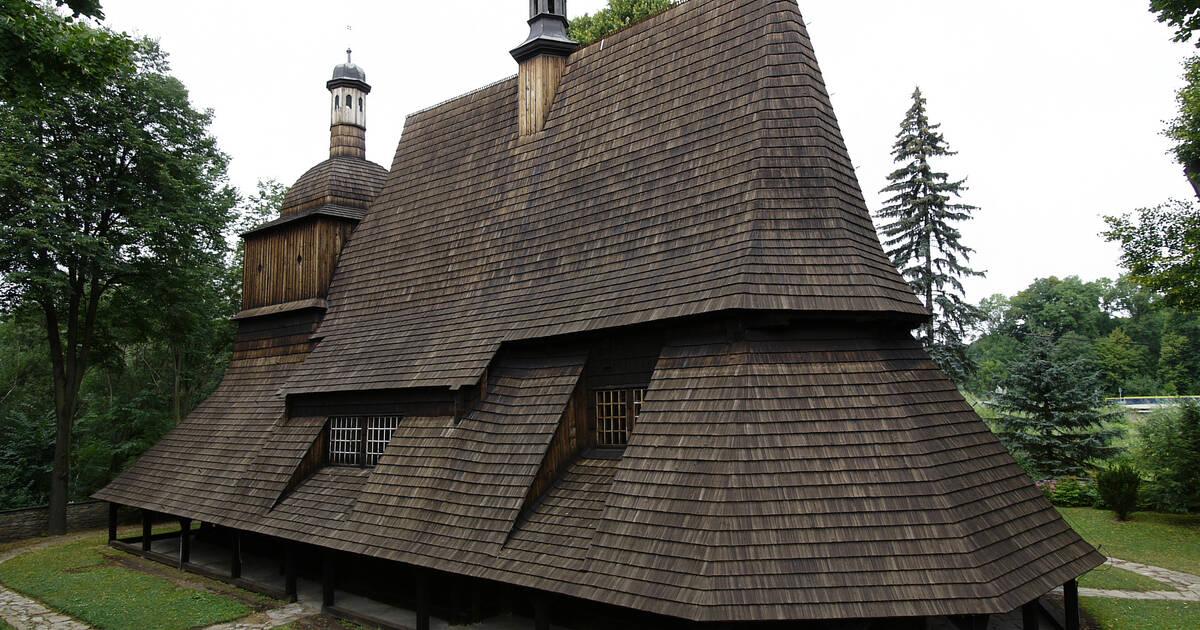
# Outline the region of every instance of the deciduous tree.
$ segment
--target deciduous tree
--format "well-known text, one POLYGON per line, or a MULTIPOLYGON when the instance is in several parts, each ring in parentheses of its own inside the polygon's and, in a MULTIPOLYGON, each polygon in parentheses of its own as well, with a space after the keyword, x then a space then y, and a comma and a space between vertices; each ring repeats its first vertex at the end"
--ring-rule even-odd
POLYGON ((1122 264, 1134 278, 1148 288, 1160 292, 1171 304, 1185 310, 1193 311, 1200 310, 1200 209, 1192 202, 1174 201, 1157 207, 1142 209, 1131 215, 1106 218, 1109 228, 1105 235, 1109 240, 1119 243, 1122 249, 1122 264))
MULTIPOLYGON (((63 533, 69 481, 72 429, 79 407, 79 391, 110 325, 118 316, 104 311, 121 290, 153 286, 157 279, 179 277, 199 258, 224 249, 223 234, 234 198, 225 185, 225 159, 208 130, 212 115, 193 109, 183 86, 169 75, 165 57, 154 43, 141 40, 118 70, 100 85, 47 87, 43 98, 0 102, 0 291, 10 308, 36 308, 42 316, 53 374, 56 427, 55 451, 50 493, 50 532, 63 533)), ((73 31, 83 49, 95 38, 116 37, 86 26, 85 31, 73 31)))
POLYGON ((594 14, 577 17, 570 22, 570 36, 586 46, 628 26, 658 14, 674 5, 674 0, 609 0, 608 6, 594 14))

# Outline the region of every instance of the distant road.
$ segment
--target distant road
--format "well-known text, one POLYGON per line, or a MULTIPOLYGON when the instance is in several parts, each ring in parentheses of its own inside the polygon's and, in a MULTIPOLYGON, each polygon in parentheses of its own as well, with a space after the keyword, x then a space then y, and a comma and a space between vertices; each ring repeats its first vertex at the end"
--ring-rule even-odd
POLYGON ((1200 396, 1149 396, 1147 397, 1133 397, 1111 398, 1105 399, 1109 404, 1121 406, 1138 413, 1149 413, 1157 409, 1178 405, 1189 402, 1200 403, 1200 396))

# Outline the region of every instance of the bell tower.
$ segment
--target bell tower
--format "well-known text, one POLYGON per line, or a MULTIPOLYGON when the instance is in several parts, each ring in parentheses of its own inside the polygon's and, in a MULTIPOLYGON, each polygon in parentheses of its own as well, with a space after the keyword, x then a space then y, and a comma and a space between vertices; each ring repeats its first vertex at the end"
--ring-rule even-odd
POLYGON ((569 37, 566 0, 529 0, 531 17, 528 21, 530 34, 526 41, 511 52, 519 67, 518 87, 520 136, 525 137, 538 133, 543 129, 565 69, 568 56, 579 48, 579 44, 569 37))
POLYGON ((366 101, 372 87, 366 82, 366 75, 363 69, 352 62, 352 50, 347 49, 347 62, 335 67, 332 79, 326 83, 331 95, 331 132, 330 157, 353 157, 366 159, 366 101))

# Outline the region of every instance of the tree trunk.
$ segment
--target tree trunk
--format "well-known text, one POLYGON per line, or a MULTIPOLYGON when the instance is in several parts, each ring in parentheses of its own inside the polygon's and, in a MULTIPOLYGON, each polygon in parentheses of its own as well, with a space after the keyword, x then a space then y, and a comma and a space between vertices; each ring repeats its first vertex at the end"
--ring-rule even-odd
POLYGON ((183 367, 183 351, 177 346, 173 350, 174 358, 174 366, 173 389, 173 411, 174 419, 176 426, 180 423, 182 414, 181 389, 181 374, 183 367))
POLYGON ((71 439, 74 415, 74 395, 67 391, 71 389, 68 384, 56 382, 56 438, 51 479, 48 532, 52 537, 67 534, 67 520, 66 516, 69 490, 71 439))
POLYGON ((1188 163, 1185 167, 1185 173, 1189 182, 1193 188, 1194 192, 1200 200, 1200 161, 1188 163))

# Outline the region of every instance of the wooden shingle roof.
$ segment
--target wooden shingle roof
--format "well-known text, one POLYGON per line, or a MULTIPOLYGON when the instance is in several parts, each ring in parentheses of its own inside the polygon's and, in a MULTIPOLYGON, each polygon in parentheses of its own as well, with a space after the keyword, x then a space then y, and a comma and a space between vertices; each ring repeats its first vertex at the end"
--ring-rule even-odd
MULTIPOLYGON (((792 0, 692 0, 573 55, 544 132, 518 141, 515 81, 505 81, 411 117, 387 183, 341 257, 316 351, 305 355, 312 321, 276 332, 244 321, 240 339, 262 334, 236 357, 217 393, 97 498, 351 552, 690 620, 719 622, 891 618, 1007 612, 1102 563, 1104 559, 1069 528, 908 331, 926 314, 880 249, 796 6, 792 0), (660 326, 653 375, 628 447, 620 460, 583 455, 564 464, 539 497, 531 492, 573 396, 587 387, 590 338, 618 345, 629 338, 611 329, 717 312, 660 326), (282 392, 425 393, 481 383, 485 393, 457 419, 442 410, 404 417, 378 466, 370 471, 321 470, 289 488, 325 418, 288 416, 282 392), (788 311, 790 318, 756 317, 750 311, 788 311)), ((356 399, 353 395, 293 398, 301 402, 356 399)))
POLYGON ((321 329, 322 343, 289 383, 289 393, 475 384, 502 342, 606 328, 737 309, 863 314, 917 321, 926 314, 883 252, 872 225, 798 9, 789 0, 693 0, 572 56, 544 131, 523 141, 517 138, 516 80, 505 81, 409 117, 386 186, 344 253, 329 295, 332 307, 321 329))

